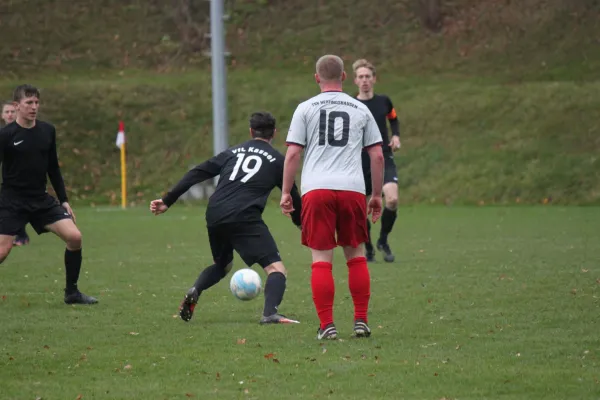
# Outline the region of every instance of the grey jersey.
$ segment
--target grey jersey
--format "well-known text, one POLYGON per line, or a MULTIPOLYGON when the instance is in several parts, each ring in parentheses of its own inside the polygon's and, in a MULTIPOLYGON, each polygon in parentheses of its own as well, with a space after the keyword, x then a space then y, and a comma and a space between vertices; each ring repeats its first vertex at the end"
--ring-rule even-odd
POLYGON ((342 92, 322 92, 322 93, 300 104, 294 113, 286 140, 288 144, 296 144, 305 147, 305 152, 301 180, 302 195, 312 190, 323 189, 353 191, 365 194, 365 185, 360 152, 365 148, 382 142, 382 135, 369 109, 361 102, 342 92))

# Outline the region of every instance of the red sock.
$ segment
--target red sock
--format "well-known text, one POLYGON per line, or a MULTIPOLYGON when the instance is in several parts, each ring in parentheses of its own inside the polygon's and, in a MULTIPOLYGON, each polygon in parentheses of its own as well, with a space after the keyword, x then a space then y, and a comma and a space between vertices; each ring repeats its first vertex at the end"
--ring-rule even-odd
POLYGON ((365 257, 357 257, 348 261, 347 264, 349 272, 349 286, 355 309, 354 320, 360 319, 367 322, 368 308, 370 297, 370 276, 367 262, 365 257))
POLYGON ((333 306, 335 290, 334 281, 332 273, 332 264, 327 262, 316 262, 312 264, 311 285, 313 296, 313 300, 320 322, 321 329, 324 329, 328 324, 333 323, 333 306))

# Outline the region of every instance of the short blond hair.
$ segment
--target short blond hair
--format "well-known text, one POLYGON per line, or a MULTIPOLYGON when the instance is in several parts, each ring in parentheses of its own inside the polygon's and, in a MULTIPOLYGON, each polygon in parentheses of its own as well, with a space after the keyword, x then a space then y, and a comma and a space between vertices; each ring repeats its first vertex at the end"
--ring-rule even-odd
POLYGON ((373 64, 368 61, 369 60, 363 59, 359 59, 353 63, 353 70, 356 75, 357 70, 361 68, 368 68, 372 73, 374 77, 376 74, 376 70, 373 64))
POLYGON ((320 57, 316 64, 316 72, 320 79, 324 81, 341 81, 343 76, 344 68, 344 63, 342 59, 338 56, 334 55, 325 55, 320 57))

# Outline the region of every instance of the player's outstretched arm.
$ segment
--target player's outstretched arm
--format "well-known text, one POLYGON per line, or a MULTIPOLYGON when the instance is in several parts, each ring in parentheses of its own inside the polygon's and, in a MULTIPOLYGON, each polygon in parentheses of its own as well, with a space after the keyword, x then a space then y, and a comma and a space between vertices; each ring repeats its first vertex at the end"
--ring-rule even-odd
POLYGON ((189 190, 194 185, 219 175, 224 164, 231 155, 231 152, 225 151, 197 166, 187 172, 183 177, 161 200, 163 205, 168 208, 178 200, 180 196, 189 190))
POLYGON ((280 203, 283 213, 287 215, 291 214, 294 210, 293 200, 291 194, 296 174, 299 167, 303 148, 298 145, 290 144, 287 150, 284 164, 282 188, 282 197, 280 203))

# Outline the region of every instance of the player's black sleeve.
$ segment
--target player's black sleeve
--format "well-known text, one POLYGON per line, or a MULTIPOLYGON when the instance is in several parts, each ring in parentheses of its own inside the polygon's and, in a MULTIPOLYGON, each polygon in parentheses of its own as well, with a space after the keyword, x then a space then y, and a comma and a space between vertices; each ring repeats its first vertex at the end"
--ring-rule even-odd
POLYGON ((169 207, 177 201, 179 197, 187 191, 194 185, 219 175, 224 164, 230 156, 230 151, 225 151, 210 159, 196 166, 185 174, 183 177, 162 199, 165 205, 169 207))
POLYGON ((387 117, 390 123, 390 126, 392 133, 393 136, 400 136, 400 124, 394 107, 390 98, 386 97, 388 105, 388 112, 387 117))
POLYGON ((56 133, 57 132, 53 131, 52 136, 52 141, 49 154, 48 161, 48 176, 50 180, 58 199, 61 204, 68 201, 67 195, 63 178, 59 167, 57 151, 56 144, 56 133))
POLYGON ((297 226, 301 226, 301 214, 302 204, 301 197, 299 193, 298 189, 295 182, 292 187, 291 194, 294 210, 291 215, 293 223, 297 226))
POLYGON ((5 148, 8 138, 8 134, 4 129, 0 129, 0 164, 2 164, 4 158, 4 154, 5 148))

